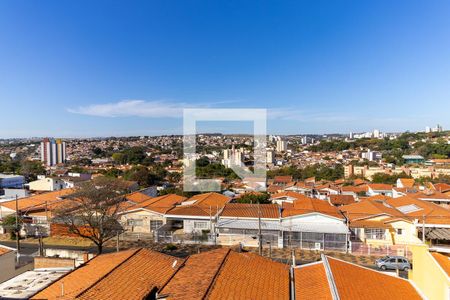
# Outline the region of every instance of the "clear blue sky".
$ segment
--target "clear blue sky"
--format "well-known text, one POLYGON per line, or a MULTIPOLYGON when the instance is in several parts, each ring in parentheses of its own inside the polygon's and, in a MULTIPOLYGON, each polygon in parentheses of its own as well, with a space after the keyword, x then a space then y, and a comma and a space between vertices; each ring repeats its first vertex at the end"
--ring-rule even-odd
POLYGON ((138 1, 0 1, 0 137, 57 136, 154 135, 182 132, 181 107, 265 108, 269 110, 268 132, 281 134, 346 132, 378 129, 386 131, 421 130, 439 123, 448 129, 450 122, 450 1, 444 1, 138 1))

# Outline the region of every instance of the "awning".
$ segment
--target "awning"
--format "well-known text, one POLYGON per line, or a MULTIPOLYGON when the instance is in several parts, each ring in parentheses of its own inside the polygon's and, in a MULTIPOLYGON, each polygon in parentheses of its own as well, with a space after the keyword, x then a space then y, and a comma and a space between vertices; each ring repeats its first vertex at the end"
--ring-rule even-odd
MULTIPOLYGON (((425 228, 425 235, 426 239, 448 240, 450 240, 450 228, 432 228, 429 227, 425 228)), ((422 228, 420 227, 419 226, 418 230, 421 234, 422 232, 422 228)))
MULTIPOLYGON (((222 228, 243 229, 258 229, 259 227, 258 221, 248 220, 226 219, 222 219, 217 223, 217 227, 222 228)), ((281 225, 276 220, 275 222, 261 221, 261 229, 264 230, 281 230, 281 225)))
POLYGON ((285 224, 283 225, 283 229, 286 233, 287 231, 298 232, 307 232, 324 233, 341 234, 345 234, 349 233, 349 230, 345 224, 341 223, 326 223, 306 222, 296 223, 291 225, 285 224))
MULTIPOLYGON (((303 222, 301 223, 297 222, 293 224, 280 224, 279 222, 275 222, 261 221, 261 230, 272 230, 288 232, 307 232, 324 233, 343 234, 350 233, 346 225, 342 223, 329 223, 307 222, 303 222)), ((218 222, 217 226, 220 228, 247 229, 258 229, 259 225, 257 220, 249 220, 223 219, 218 222)))

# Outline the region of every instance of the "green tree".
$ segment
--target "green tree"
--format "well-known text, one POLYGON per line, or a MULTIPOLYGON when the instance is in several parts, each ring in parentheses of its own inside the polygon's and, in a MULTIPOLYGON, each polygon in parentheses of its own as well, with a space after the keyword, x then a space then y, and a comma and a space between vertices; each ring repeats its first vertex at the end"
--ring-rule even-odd
POLYGON ((37 179, 37 175, 41 175, 46 173, 45 169, 40 162, 34 161, 25 160, 21 162, 20 169, 19 173, 25 177, 27 181, 32 181, 37 179))
POLYGON ((1 222, 0 221, 1 226, 5 229, 6 232, 10 234, 10 239, 14 240, 17 238, 18 234, 19 231, 20 232, 23 222, 23 218, 19 217, 16 224, 16 214, 12 214, 3 218, 1 222), (16 226, 18 225, 19 227, 16 226))
POLYGON ((101 176, 97 177, 90 181, 84 182, 75 188, 75 192, 67 197, 65 205, 60 205, 55 212, 55 216, 51 222, 62 224, 68 227, 69 231, 81 237, 91 240, 97 247, 98 255, 103 252, 103 244, 124 230, 119 222, 119 211, 121 203, 125 200, 124 196, 128 191, 128 185, 125 181, 118 179, 101 176))
POLYGON ((372 176, 372 183, 376 183, 395 184, 398 178, 411 178, 413 177, 407 175, 406 173, 402 172, 403 173, 390 175, 385 173, 377 173, 372 176))
POLYGON ((268 199, 270 199, 270 195, 267 193, 246 193, 236 199, 236 202, 241 203, 253 203, 268 204, 272 202, 268 199))

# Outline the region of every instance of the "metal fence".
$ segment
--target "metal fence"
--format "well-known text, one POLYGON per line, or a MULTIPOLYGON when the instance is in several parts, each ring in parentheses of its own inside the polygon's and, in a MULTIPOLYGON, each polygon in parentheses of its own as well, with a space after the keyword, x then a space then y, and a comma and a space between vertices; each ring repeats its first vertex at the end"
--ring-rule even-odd
POLYGON ((363 243, 357 242, 351 242, 351 253, 354 255, 380 256, 394 255, 395 256, 404 256, 408 258, 412 257, 411 247, 407 245, 368 245, 363 243))
POLYGON ((182 234, 175 234, 169 231, 158 231, 155 235, 155 241, 163 243, 168 243, 191 244, 196 244, 213 245, 216 243, 215 236, 208 233, 204 233, 182 234))

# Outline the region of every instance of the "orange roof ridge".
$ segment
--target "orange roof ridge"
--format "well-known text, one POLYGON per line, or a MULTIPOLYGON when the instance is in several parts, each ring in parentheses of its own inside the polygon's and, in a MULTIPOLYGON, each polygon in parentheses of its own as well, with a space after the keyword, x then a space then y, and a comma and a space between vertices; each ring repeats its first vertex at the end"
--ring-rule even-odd
POLYGON ((328 262, 327 256, 325 256, 322 252, 321 256, 322 260, 329 286, 333 299, 340 299, 339 294, 334 278, 331 267, 328 262))
POLYGON ((210 293, 214 283, 215 283, 217 278, 222 271, 223 267, 229 256, 231 252, 231 249, 228 249, 226 254, 219 267, 217 271, 213 277, 211 281, 202 298, 203 299, 210 293))
POLYGON ((192 255, 190 255, 184 260, 183 261, 178 268, 166 281, 161 287, 158 291, 159 292, 163 290, 174 277, 180 270, 182 270, 185 265, 188 261, 192 255))

